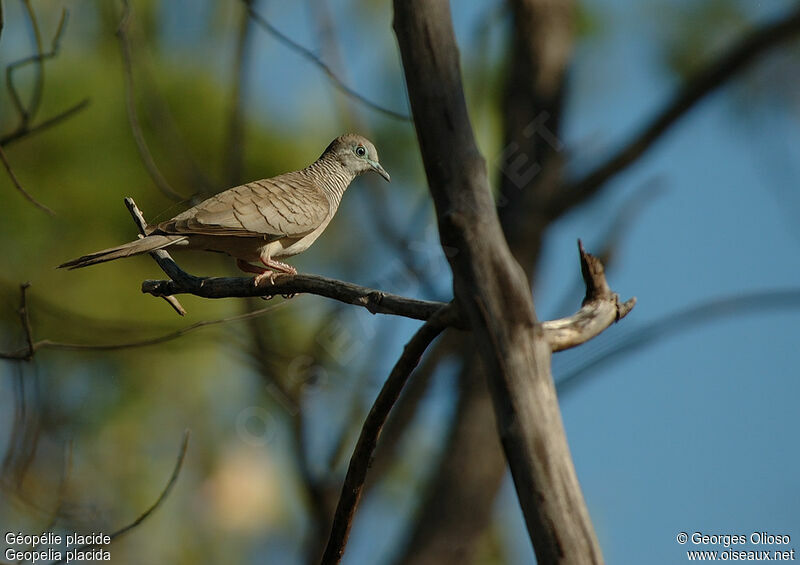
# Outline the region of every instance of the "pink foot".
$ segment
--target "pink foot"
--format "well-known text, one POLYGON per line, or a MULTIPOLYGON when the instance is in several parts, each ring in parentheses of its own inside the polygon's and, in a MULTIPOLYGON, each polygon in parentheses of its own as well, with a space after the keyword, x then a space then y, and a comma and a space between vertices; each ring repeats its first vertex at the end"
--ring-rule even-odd
POLYGON ((277 271, 284 273, 293 275, 297 274, 297 270, 292 266, 282 262, 269 258, 261 257, 261 262, 269 269, 277 271))
POLYGON ((253 280, 254 282, 254 286, 259 286, 265 279, 269 279, 270 284, 274 284, 274 279, 276 275, 275 271, 267 270, 262 270, 259 274, 255 276, 253 280))

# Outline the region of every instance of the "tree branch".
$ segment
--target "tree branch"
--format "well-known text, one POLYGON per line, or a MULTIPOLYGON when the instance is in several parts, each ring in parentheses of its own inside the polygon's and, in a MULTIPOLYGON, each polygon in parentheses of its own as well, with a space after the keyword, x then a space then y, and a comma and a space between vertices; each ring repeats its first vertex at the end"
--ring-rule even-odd
POLYGON ((352 456, 334 517, 331 533, 322 560, 323 565, 338 564, 342 557, 370 463, 383 426, 406 381, 419 362, 421 357, 432 341, 450 324, 457 315, 454 308, 448 304, 438 310, 422 325, 405 347, 403 353, 396 363, 367 416, 352 456))
MULTIPOLYGON (((542 213, 547 196, 563 187, 564 146, 561 142, 567 72, 574 46, 575 0, 507 0, 488 10, 481 25, 487 29, 500 20, 511 25, 506 42, 507 53, 499 111, 502 116, 502 150, 494 163, 498 170, 496 202, 501 225, 511 252, 533 281, 548 220, 542 213)), ((403 549, 393 562, 405 565, 449 564, 460 565, 474 555, 492 519, 496 494, 506 474, 507 465, 495 431, 495 418, 484 371, 471 340, 460 340, 454 351, 460 354, 456 410, 444 451, 428 484, 419 511, 403 549), (466 499, 471 512, 464 513, 466 499)), ((487 36, 484 47, 486 51, 490 42, 487 36)))
POLYGON ((615 154, 603 164, 555 194, 548 205, 549 216, 555 218, 596 194, 601 186, 637 160, 673 125, 702 99, 717 89, 766 52, 800 33, 800 6, 783 18, 755 30, 735 44, 730 50, 690 78, 676 95, 641 131, 636 134, 615 154))
POLYGON ((460 71, 459 58, 448 0, 394 0, 394 27, 403 61, 411 107, 429 187, 435 203, 442 246, 457 250, 448 257, 453 273, 455 302, 469 321, 485 367, 493 401, 497 426, 539 564, 567 563, 602 563, 602 556, 576 476, 565 435, 550 370, 551 348, 537 323, 527 279, 512 256, 501 229, 489 185, 485 163, 477 147, 467 111, 460 71))
MULTIPOLYGON (((346 282, 315 275, 300 274, 296 275, 277 275, 274 284, 254 286, 252 277, 195 277, 180 270, 182 280, 145 280, 142 284, 142 292, 156 296, 179 294, 190 294, 207 298, 252 297, 267 297, 305 293, 318 295, 365 308, 374 314, 378 313, 394 315, 421 320, 428 320, 445 303, 409 298, 346 282)), ((455 326, 464 326, 460 321, 456 321, 455 326)))
POLYGON ((586 288, 586 295, 581 309, 571 317, 545 322, 545 338, 554 352, 565 350, 579 345, 600 334, 613 323, 625 317, 635 305, 637 299, 633 298, 620 304, 618 295, 612 292, 605 278, 603 265, 597 258, 587 253, 579 239, 578 244, 581 260, 581 269, 586 288))

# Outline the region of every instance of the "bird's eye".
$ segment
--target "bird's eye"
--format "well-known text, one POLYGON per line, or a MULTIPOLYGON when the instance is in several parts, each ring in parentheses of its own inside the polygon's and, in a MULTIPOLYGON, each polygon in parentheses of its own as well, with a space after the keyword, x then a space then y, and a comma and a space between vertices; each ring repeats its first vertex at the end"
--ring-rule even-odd
POLYGON ((355 151, 356 155, 360 157, 364 157, 367 155, 367 151, 365 147, 361 145, 360 145, 356 147, 355 151))

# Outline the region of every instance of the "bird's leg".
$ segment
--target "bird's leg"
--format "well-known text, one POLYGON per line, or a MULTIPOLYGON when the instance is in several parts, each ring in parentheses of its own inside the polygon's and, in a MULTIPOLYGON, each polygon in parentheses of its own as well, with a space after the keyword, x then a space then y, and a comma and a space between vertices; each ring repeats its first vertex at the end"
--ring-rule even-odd
MULTIPOLYGON (((264 278, 269 278, 272 283, 274 283, 274 279, 275 273, 271 270, 258 267, 240 259, 237 259, 237 267, 244 272, 257 274, 254 278, 254 286, 258 286, 264 278)), ((272 296, 267 297, 262 297, 263 299, 268 300, 272 298, 272 296)))
POLYGON ((279 273, 296 274, 297 272, 295 268, 289 265, 262 255, 260 259, 266 268, 257 267, 240 259, 237 259, 237 266, 245 272, 254 273, 257 275, 254 279, 254 285, 259 286, 264 279, 268 278, 273 285, 277 270, 279 273))
POLYGON ((236 263, 238 268, 242 271, 248 273, 261 274, 266 270, 255 266, 241 259, 237 259, 236 263))
POLYGON ((263 274, 269 270, 253 265, 241 259, 237 259, 236 263, 238 268, 244 272, 251 273, 259 275, 263 274))

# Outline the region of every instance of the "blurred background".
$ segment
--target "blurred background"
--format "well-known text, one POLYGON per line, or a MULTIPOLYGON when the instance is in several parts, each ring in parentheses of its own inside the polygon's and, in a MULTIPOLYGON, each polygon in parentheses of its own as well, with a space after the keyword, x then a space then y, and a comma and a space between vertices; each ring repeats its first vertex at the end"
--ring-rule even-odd
MULTIPOLYGON (((243 1, 133 0, 127 8, 122 2, 3 0, 0 67, 15 69, 0 91, 0 146, 28 200, 0 170, 0 353, 15 359, 0 360, 0 532, 112 532, 134 521, 157 500, 177 465, 184 429, 192 434, 177 481, 159 508, 110 547, 114 563, 316 563, 363 418, 418 321, 378 315, 310 295, 262 300, 179 298, 189 313, 181 319, 162 301, 139 292, 142 279, 165 277, 149 257, 138 257, 70 273, 53 268, 70 258, 131 240, 138 232, 121 200, 132 195, 150 222, 168 219, 195 201, 236 184, 304 167, 338 134, 356 130, 374 141, 393 183, 363 176, 352 185, 325 236, 291 263, 301 270, 423 299, 450 300, 450 270, 441 249, 407 102, 389 3, 360 0, 252 1, 253 19, 243 1), (25 304, 36 351, 30 357, 20 313, 22 282, 29 282, 25 304)), ((638 297, 633 314, 588 345, 555 356, 553 366, 572 455, 608 563, 676 563, 687 557, 675 538, 679 532, 788 534, 800 550, 800 410, 800 317, 800 42, 796 15, 792 31, 681 112, 641 156, 602 183, 594 195, 547 219, 521 254, 541 320, 566 315, 579 308, 582 297, 576 239, 606 259, 609 283, 623 298, 638 297)), ((482 380, 470 377, 470 353, 447 333, 422 361, 382 438, 343 562, 527 564, 536 561, 494 433, 490 404, 482 380)), ((569 45, 557 102, 541 117, 549 149, 527 157, 532 192, 552 168, 541 159, 556 159, 559 179, 580 179, 606 162, 689 84, 748 36, 798 10, 794 2, 730 0, 587 0, 568 11, 569 45)), ((517 12, 501 0, 452 2, 471 119, 498 192, 502 217, 509 155, 508 77, 515 74, 512 37, 517 12)), ((237 275, 233 260, 219 255, 185 253, 175 259, 193 275, 237 275)), ((518 223, 543 223, 536 209, 518 223)))

